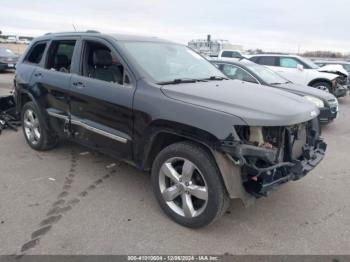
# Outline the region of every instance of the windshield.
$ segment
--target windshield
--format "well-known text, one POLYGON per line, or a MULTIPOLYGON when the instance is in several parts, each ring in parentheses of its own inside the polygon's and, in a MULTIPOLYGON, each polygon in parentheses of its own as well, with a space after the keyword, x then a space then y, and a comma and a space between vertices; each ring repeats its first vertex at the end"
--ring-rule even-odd
POLYGON ((316 69, 320 68, 319 66, 309 59, 304 57, 298 57, 301 61, 305 63, 306 65, 312 69, 316 69))
POLYGON ((14 56, 15 54, 9 49, 4 48, 0 48, 0 56, 14 56))
POLYGON ((150 42, 131 42, 125 41, 123 45, 132 57, 145 72, 157 83, 159 83, 181 79, 187 80, 192 79, 205 79, 213 77, 225 77, 216 67, 188 47, 172 43, 150 42))
POLYGON ((269 85, 277 84, 281 84, 289 82, 290 81, 281 76, 268 68, 264 66, 260 65, 250 62, 245 62, 244 65, 258 76, 269 85))

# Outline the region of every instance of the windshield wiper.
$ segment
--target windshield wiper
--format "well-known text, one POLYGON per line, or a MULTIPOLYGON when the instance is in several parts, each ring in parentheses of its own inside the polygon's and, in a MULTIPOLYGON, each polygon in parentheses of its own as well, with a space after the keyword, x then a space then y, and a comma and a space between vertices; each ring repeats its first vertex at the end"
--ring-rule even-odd
POLYGON ((288 82, 285 82, 281 83, 283 82, 270 83, 270 85, 279 85, 284 84, 293 83, 290 81, 286 81, 288 82))
POLYGON ((208 80, 206 81, 215 80, 227 80, 230 78, 219 76, 211 76, 208 78, 200 79, 203 80, 208 80))
POLYGON ((183 78, 177 78, 179 79, 175 79, 168 81, 159 82, 156 84, 163 85, 175 84, 188 83, 194 83, 200 81, 199 79, 183 78))

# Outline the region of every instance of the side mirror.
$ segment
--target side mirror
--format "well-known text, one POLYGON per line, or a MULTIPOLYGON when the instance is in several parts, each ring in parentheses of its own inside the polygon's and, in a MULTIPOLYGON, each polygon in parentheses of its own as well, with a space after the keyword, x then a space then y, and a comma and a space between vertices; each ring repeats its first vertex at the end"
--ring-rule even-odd
POLYGON ((304 67, 303 65, 299 64, 297 64, 297 69, 301 71, 303 71, 304 67))

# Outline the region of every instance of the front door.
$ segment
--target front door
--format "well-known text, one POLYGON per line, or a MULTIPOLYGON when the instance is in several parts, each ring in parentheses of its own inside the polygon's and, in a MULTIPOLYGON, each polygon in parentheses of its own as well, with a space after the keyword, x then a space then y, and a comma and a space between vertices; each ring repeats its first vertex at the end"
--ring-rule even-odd
POLYGON ((114 156, 124 159, 131 159, 133 120, 132 104, 135 86, 131 81, 130 75, 125 64, 119 57, 111 45, 103 40, 91 38, 86 38, 82 40, 82 50, 80 60, 80 67, 77 73, 72 76, 71 83, 71 94, 70 101, 71 123, 72 130, 75 138, 79 142, 114 156))

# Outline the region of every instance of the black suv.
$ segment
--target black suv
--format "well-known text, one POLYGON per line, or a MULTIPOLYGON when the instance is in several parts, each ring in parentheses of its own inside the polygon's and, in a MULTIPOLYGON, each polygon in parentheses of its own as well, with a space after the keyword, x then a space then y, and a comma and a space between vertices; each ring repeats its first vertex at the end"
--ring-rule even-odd
POLYGON ((24 135, 29 145, 35 150, 46 150, 54 147, 61 138, 69 139, 123 160, 151 173, 152 183, 155 195, 164 212, 176 222, 189 227, 199 227, 209 224, 221 216, 228 206, 229 198, 238 198, 247 204, 279 185, 290 180, 297 180, 314 168, 323 158, 326 145, 319 136, 318 109, 298 96, 269 87, 263 88, 255 84, 246 83, 244 89, 241 82, 227 79, 215 66, 198 54, 185 46, 154 38, 119 35, 106 35, 95 32, 76 33, 48 34, 34 40, 17 66, 15 81, 15 93, 17 109, 21 113, 24 135))

